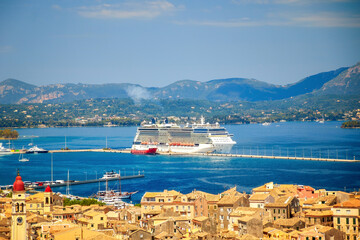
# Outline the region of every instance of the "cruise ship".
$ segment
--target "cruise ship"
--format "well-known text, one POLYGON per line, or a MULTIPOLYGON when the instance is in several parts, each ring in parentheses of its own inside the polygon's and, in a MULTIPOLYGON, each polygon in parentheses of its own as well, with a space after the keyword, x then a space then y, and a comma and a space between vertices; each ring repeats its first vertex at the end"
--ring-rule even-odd
POLYGON ((236 142, 231 139, 232 135, 228 133, 226 129, 217 123, 214 124, 206 123, 204 117, 201 117, 200 123, 188 124, 181 126, 169 123, 166 121, 161 124, 156 124, 154 120, 151 124, 144 124, 138 128, 132 147, 132 150, 142 149, 145 147, 157 148, 157 153, 181 153, 185 154, 198 153, 229 153, 236 142))

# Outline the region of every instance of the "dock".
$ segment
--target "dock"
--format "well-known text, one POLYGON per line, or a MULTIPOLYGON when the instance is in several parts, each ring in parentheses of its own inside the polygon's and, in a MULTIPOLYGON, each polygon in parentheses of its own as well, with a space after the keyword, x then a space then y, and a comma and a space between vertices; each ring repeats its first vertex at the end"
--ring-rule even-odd
MULTIPOLYGON (((137 174, 139 175, 124 176, 111 178, 103 179, 103 178, 87 180, 79 181, 71 181, 62 183, 58 183, 50 184, 51 188, 57 187, 76 185, 86 184, 93 183, 110 181, 121 180, 126 180, 133 179, 142 178, 146 175, 142 174, 137 174)), ((36 189, 46 188, 48 185, 49 184, 45 184, 42 186, 31 187, 31 188, 36 189)))

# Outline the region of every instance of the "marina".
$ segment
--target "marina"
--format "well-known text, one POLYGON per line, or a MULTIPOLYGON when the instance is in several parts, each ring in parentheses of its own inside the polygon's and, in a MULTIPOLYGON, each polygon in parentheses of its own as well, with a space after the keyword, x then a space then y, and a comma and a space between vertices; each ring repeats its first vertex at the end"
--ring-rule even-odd
MULTIPOLYGON (((191 192, 196 185, 199 190, 215 193, 221 192, 230 187, 237 185, 243 191, 249 192, 254 186, 262 184, 270 179, 279 183, 289 182, 306 184, 318 188, 327 187, 328 182, 336 179, 332 186, 332 190, 352 190, 359 187, 360 181, 358 174, 360 170, 360 130, 340 129, 341 122, 326 122, 322 124, 314 122, 283 122, 264 126, 260 124, 240 125, 224 125, 228 132, 235 134, 232 138, 236 143, 230 153, 219 154, 215 153, 180 154, 172 152, 149 155, 142 155, 130 154, 130 148, 138 127, 124 127, 104 128, 100 127, 28 129, 19 129, 20 138, 12 141, 11 147, 19 150, 32 144, 48 150, 50 154, 23 154, 23 157, 30 158, 29 162, 19 162, 19 154, 8 154, 0 157, 0 174, 1 178, 0 185, 12 184, 11 180, 19 167, 27 181, 35 182, 39 180, 51 180, 51 168, 53 168, 53 180, 57 179, 85 181, 100 178, 106 172, 112 169, 121 170, 121 176, 131 176, 139 174, 137 170, 145 171, 146 177, 124 180, 122 184, 122 192, 128 192, 139 191, 130 198, 135 203, 139 202, 143 193, 147 191, 161 191, 165 189, 185 192, 191 192), (67 178, 68 169, 71 176, 67 178)), ((71 194, 83 197, 87 197, 101 190, 105 190, 105 182, 90 183, 71 186, 71 194)), ((119 190, 119 184, 117 180, 108 182, 108 190, 119 190)), ((67 186, 56 187, 56 191, 65 194, 67 186)), ((3 146, 8 143, 4 141, 3 146)))
MULTIPOLYGON (((57 187, 77 185, 94 183, 110 181, 114 181, 134 179, 146 177, 144 176, 146 175, 138 173, 140 174, 137 175, 127 176, 116 177, 112 178, 106 178, 94 179, 77 181, 65 181, 62 183, 57 183, 51 184, 50 185, 52 188, 57 187)), ((40 189, 45 188, 50 184, 43 184, 42 186, 37 186, 31 188, 37 189, 40 189)))

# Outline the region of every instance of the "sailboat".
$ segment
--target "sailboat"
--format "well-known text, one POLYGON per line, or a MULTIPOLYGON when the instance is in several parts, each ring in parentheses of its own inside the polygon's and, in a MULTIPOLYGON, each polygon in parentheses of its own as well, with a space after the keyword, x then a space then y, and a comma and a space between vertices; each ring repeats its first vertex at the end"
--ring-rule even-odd
POLYGON ((121 174, 119 170, 119 174, 115 174, 119 176, 119 191, 109 190, 108 189, 108 180, 106 177, 106 190, 104 191, 98 191, 96 195, 95 193, 95 197, 107 204, 118 204, 122 202, 121 200, 124 199, 130 199, 132 195, 137 193, 139 191, 133 192, 121 192, 121 174))
POLYGON ((23 155, 23 153, 20 153, 19 160, 19 162, 27 162, 30 160, 28 158, 24 158, 23 155))

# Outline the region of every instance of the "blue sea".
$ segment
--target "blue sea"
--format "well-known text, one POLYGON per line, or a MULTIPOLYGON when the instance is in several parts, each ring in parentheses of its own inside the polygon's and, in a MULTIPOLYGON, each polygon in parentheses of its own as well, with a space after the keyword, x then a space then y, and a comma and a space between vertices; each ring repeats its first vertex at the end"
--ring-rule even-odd
MULTIPOLYGON (((173 189, 184 193, 188 193, 195 189, 213 193, 219 193, 236 185, 239 191, 250 193, 252 188, 271 181, 275 183, 289 183, 309 185, 315 188, 324 188, 330 190, 341 190, 351 191, 360 189, 360 163, 352 162, 330 162, 274 159, 194 156, 166 156, 162 155, 150 156, 133 155, 122 153, 53 153, 54 180, 67 180, 67 171, 69 170, 71 180, 79 180, 92 179, 102 176, 105 171, 121 171, 121 175, 131 175, 145 172, 145 177, 140 179, 124 180, 121 183, 123 191, 140 191, 131 199, 135 203, 139 202, 145 191, 160 191, 173 189)), ((286 122, 284 123, 274 123, 269 126, 264 126, 260 124, 242 125, 229 125, 225 126, 230 133, 234 134, 233 138, 237 143, 231 152, 240 154, 318 157, 327 158, 360 159, 360 129, 340 129, 341 122, 326 122, 322 124, 315 122, 286 122)), ((37 145, 48 150, 60 149, 66 147, 73 149, 103 148, 107 146, 114 149, 130 148, 136 132, 136 127, 87 127, 85 128, 62 128, 18 129, 21 138, 10 142, 11 147, 19 149, 23 148, 29 148, 29 144, 37 145)), ((30 162, 18 162, 19 155, 0 156, 0 185, 13 184, 16 174, 16 169, 19 168, 24 181, 45 181, 51 179, 51 154, 44 154, 26 155, 30 162)), ((104 184, 93 183, 85 185, 71 186, 70 193, 76 195, 86 197, 105 188, 104 184)), ((117 189, 118 184, 117 180, 109 183, 110 188, 117 189)), ((65 187, 57 187, 53 191, 65 193, 65 187)), ((9 142, 2 141, 6 147, 9 142)))

